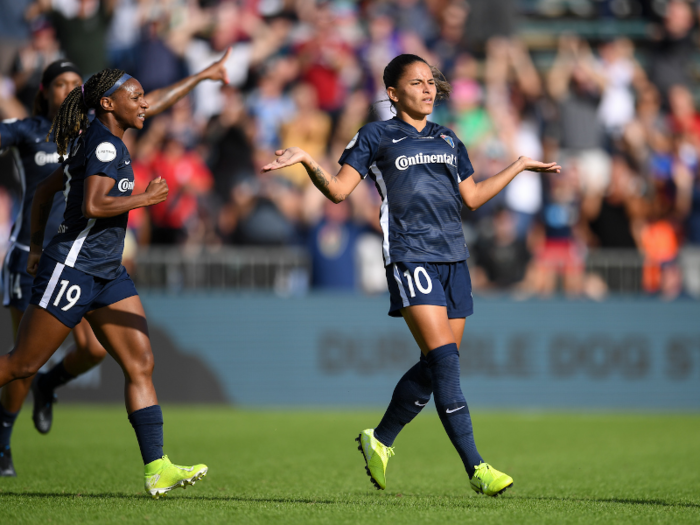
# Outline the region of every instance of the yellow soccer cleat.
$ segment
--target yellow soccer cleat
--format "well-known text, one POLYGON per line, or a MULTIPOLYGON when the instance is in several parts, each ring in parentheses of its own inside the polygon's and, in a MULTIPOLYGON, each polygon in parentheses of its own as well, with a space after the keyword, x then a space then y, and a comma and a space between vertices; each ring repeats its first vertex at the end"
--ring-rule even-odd
POLYGON ((395 455, 392 447, 386 447, 374 437, 374 429, 367 429, 362 431, 355 440, 359 443, 358 448, 362 453, 366 463, 366 471, 376 488, 383 490, 386 488, 386 469, 389 458, 395 455))
POLYGON ((504 492, 508 488, 513 486, 513 479, 509 476, 495 469, 486 463, 482 463, 475 467, 475 472, 470 481, 471 486, 474 491, 489 496, 495 497, 504 492))
POLYGON ((208 466, 201 464, 188 467, 173 465, 166 455, 161 458, 145 465, 145 488, 146 492, 156 499, 160 496, 165 494, 174 488, 182 486, 184 488, 189 485, 193 485, 207 474, 208 466))

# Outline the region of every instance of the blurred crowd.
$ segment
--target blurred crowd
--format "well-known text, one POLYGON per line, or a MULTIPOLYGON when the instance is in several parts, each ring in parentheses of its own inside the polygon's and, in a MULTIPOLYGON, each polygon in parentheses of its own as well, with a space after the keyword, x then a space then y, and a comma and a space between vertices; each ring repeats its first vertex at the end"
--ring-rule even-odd
MULTIPOLYGON (((462 215, 475 290, 545 296, 560 292, 570 296, 605 297, 611 284, 586 263, 601 248, 639 253, 642 291, 670 299, 700 293, 700 118, 695 105, 696 87, 692 60, 698 53, 695 33, 698 17, 694 5, 680 0, 641 3, 636 15, 649 23, 645 39, 621 37, 590 40, 563 33, 536 64, 527 41, 518 37, 518 4, 511 0, 388 0, 384 1, 250 0, 0 0, 0 118, 28 117, 44 66, 65 56, 88 75, 107 67, 122 68, 140 80, 147 93, 201 70, 232 49, 227 65, 231 84, 202 83, 168 113, 148 121, 143 132, 129 131, 124 138, 131 153, 138 192, 154 177, 165 177, 171 192, 166 203, 130 213, 133 247, 152 245, 212 246, 241 245, 307 247, 312 261, 312 286, 382 292, 386 287, 381 257, 378 193, 367 180, 346 201, 336 206, 325 201, 300 166, 263 175, 259 168, 273 159, 275 150, 294 145, 305 149, 331 171, 338 169, 337 159, 358 129, 368 121, 392 118, 381 78, 385 65, 399 53, 415 53, 440 68, 454 88, 450 100, 437 107, 430 120, 452 127, 466 145, 479 180, 491 176, 522 155, 562 164, 560 176, 523 172, 501 194, 479 210, 462 215)), ((0 158, 0 243, 6 239, 17 206, 19 186, 13 182, 10 158, 0 158)))

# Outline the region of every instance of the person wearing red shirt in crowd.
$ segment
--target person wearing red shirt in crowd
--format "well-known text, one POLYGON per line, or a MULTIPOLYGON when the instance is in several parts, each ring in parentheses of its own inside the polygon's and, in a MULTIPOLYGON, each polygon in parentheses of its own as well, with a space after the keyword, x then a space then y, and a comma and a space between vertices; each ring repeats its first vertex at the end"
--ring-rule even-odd
POLYGON ((149 209, 153 225, 152 244, 173 244, 186 240, 188 228, 197 219, 199 207, 198 198, 212 188, 214 181, 213 176, 201 157, 196 151, 188 151, 183 143, 176 136, 169 136, 165 140, 162 150, 157 153, 150 164, 151 175, 153 179, 161 177, 167 180, 169 185, 169 199, 149 209))

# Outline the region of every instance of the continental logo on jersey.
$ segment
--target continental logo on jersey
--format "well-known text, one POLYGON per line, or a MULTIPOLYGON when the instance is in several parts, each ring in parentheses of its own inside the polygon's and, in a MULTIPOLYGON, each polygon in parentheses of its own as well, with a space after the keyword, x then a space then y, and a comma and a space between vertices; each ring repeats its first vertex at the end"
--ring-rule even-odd
POLYGON ((34 159, 36 164, 39 166, 43 166, 47 164, 55 163, 59 163, 59 157, 58 153, 49 153, 41 151, 38 151, 35 155, 34 159))
POLYGON ((428 164, 439 163, 446 164, 457 167, 457 160, 455 154, 424 155, 420 153, 414 156, 401 156, 396 159, 395 164, 396 168, 402 171, 407 169, 411 166, 421 164, 428 164))
POLYGON ((130 181, 126 178, 122 179, 118 182, 118 188, 121 193, 125 192, 129 190, 133 190, 134 186, 134 182, 130 181))

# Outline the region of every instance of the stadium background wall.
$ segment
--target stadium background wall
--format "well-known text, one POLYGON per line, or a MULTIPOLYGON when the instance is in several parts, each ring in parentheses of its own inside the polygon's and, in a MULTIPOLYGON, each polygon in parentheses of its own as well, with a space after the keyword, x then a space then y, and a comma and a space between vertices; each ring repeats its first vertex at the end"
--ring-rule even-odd
MULTIPOLYGON (((161 402, 228 403, 246 407, 380 407, 386 405, 396 381, 418 358, 419 352, 403 322, 386 316, 388 298, 322 294, 286 299, 271 295, 211 294, 197 293, 176 295, 143 293, 156 360, 155 380, 161 402)), ((581 301, 522 301, 478 298, 475 315, 468 319, 462 346, 462 385, 473 408, 599 408, 700 410, 700 303, 689 301, 666 303, 650 300, 615 299, 600 303, 581 301)), ((109 358, 102 366, 60 390, 60 401, 122 402, 123 377, 115 363, 109 358)), ((9 314, 0 316, 0 345, 12 346, 9 314)))

